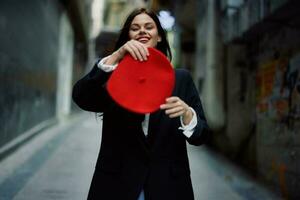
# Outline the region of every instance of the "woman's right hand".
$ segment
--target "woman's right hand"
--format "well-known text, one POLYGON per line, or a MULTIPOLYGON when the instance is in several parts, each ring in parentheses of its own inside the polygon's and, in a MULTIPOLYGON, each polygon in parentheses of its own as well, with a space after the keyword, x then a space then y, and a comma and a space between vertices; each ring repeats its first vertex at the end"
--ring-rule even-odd
POLYGON ((132 39, 128 41, 116 51, 119 55, 120 56, 120 60, 128 53, 136 60, 142 61, 146 61, 147 60, 147 56, 149 56, 149 53, 147 47, 145 47, 141 42, 132 39))
POLYGON ((128 41, 110 56, 107 60, 105 64, 115 64, 122 60, 124 56, 128 53, 136 60, 142 61, 146 61, 148 56, 149 56, 149 52, 146 46, 140 42, 132 39, 128 41))

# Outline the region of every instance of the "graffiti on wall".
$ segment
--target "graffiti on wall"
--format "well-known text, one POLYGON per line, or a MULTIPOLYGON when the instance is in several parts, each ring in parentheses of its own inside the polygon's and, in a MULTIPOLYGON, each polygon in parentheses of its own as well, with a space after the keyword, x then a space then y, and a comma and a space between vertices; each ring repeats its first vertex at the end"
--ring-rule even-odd
POLYGON ((300 183, 297 180, 299 169, 299 165, 297 159, 298 151, 296 147, 299 143, 300 134, 298 134, 300 129, 300 54, 290 58, 282 58, 271 60, 260 65, 258 68, 256 76, 256 95, 257 137, 257 143, 261 148, 258 152, 259 156, 257 162, 260 170, 265 169, 267 173, 267 180, 271 181, 277 185, 284 200, 289 199, 293 191, 297 191, 300 183), (292 173, 296 177, 291 177, 292 173))
POLYGON ((257 102, 256 106, 258 118, 262 117, 266 118, 266 117, 282 125, 285 125, 289 128, 294 128, 295 122, 300 121, 300 54, 290 59, 283 58, 272 60, 262 64, 259 68, 256 78, 257 90, 257 102))

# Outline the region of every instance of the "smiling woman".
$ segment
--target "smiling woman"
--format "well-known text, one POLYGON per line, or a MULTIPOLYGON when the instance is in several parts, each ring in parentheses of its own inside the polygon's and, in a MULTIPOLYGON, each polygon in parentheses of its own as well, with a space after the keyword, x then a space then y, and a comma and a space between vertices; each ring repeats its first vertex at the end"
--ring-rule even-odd
POLYGON ((160 23, 159 19, 155 13, 142 8, 134 10, 128 17, 125 22, 121 31, 115 47, 115 52, 107 59, 106 59, 104 64, 112 65, 117 63, 123 58, 126 53, 130 53, 135 59, 142 61, 147 60, 148 52, 147 47, 154 47, 159 50, 164 54, 169 57, 170 61, 172 58, 172 56, 169 44, 167 40, 166 34, 160 23))
POLYGON ((132 22, 131 27, 130 25, 129 37, 140 42, 144 44, 144 47, 154 47, 158 44, 157 43, 161 41, 161 37, 158 33, 156 25, 154 21, 151 17, 144 13, 141 14, 136 16, 132 22))
MULTIPOLYGON (((126 20, 120 34, 113 53, 95 64, 91 72, 76 83, 73 89, 73 100, 84 110, 103 113, 103 120, 102 139, 100 151, 88 197, 91 200, 99 199, 104 200, 141 200, 145 199, 164 200, 168 199, 177 200, 194 200, 189 165, 186 147, 186 141, 194 145, 199 145, 207 141, 209 135, 209 131, 203 111, 199 95, 189 73, 184 70, 175 69, 175 86, 170 97, 166 98, 160 109, 152 113, 135 113, 122 107, 112 100, 107 90, 107 84, 114 70, 118 67, 118 63, 131 56, 136 60, 132 63, 144 62, 148 60, 150 48, 154 48, 166 56, 165 60, 169 63, 167 57, 171 58, 171 52, 167 38, 157 16, 154 12, 141 8, 133 11, 126 20)), ((155 73, 160 73, 155 67, 150 70, 156 69, 155 73)), ((134 91, 130 91, 134 95, 134 91)))

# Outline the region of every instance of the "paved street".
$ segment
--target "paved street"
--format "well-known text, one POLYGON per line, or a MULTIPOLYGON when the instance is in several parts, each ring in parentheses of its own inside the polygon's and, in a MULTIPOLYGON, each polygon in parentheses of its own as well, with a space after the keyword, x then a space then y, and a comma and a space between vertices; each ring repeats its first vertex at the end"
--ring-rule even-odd
MULTIPOLYGON (((0 200, 51 200, 55 199, 62 200, 82 200, 86 198, 100 144, 101 136, 100 132, 101 128, 101 120, 96 118, 93 113, 86 113, 75 117, 62 124, 56 125, 48 129, 41 133, 8 157, 0 162, 0 200)), ((237 168, 231 165, 227 160, 211 151, 204 146, 198 147, 188 146, 191 166, 193 186, 196 200, 237 200, 278 199, 268 192, 262 187, 244 174, 237 168)))

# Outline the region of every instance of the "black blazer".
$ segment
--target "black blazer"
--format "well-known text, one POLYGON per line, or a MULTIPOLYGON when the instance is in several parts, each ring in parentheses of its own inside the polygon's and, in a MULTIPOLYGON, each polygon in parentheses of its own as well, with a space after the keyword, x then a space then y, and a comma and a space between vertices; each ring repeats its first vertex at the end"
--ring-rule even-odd
POLYGON ((88 199, 95 200, 137 200, 139 194, 144 188, 146 200, 164 200, 168 199, 177 200, 193 200, 194 198, 190 176, 190 171, 186 147, 186 141, 194 145, 199 145, 207 141, 209 134, 208 128, 202 108, 199 96, 189 73, 185 70, 176 70, 176 84, 172 95, 179 97, 195 110, 197 114, 197 125, 192 136, 187 139, 180 129, 180 118, 171 119, 162 111, 158 111, 150 115, 149 127, 147 138, 143 133, 141 124, 144 119, 144 115, 135 114, 125 110, 118 106, 110 97, 105 88, 106 83, 111 73, 107 73, 101 70, 95 65, 91 71, 74 85, 73 92, 73 99, 78 106, 85 110, 95 112, 103 112, 103 125, 101 146, 94 174, 90 188, 88 199))

